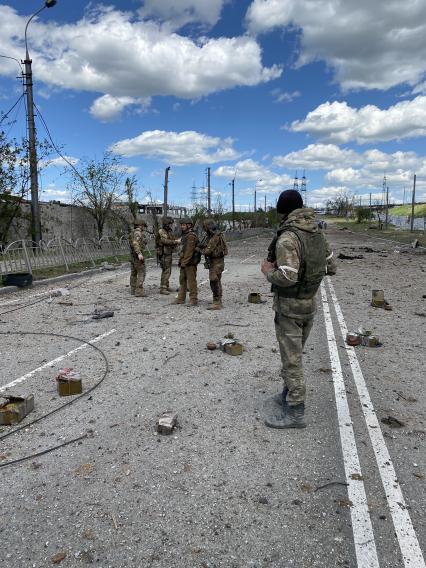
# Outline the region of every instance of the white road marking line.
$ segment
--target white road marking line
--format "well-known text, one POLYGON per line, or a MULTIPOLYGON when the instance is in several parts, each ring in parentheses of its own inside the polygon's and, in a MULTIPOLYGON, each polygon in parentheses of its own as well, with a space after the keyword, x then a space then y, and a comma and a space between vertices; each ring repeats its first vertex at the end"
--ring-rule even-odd
POLYGON ((253 254, 251 255, 245 259, 240 262, 243 263, 257 255, 253 254))
MULTIPOLYGON (((67 353, 60 356, 48 362, 24 375, 5 385, 0 387, 0 392, 12 387, 24 381, 33 376, 33 375, 47 367, 52 367, 57 363, 79 351, 88 347, 89 346, 85 343, 72 350, 67 353)), ((117 331, 113 329, 88 341, 91 344, 96 343, 106 337, 117 331)))
MULTIPOLYGON (((208 280, 210 279, 207 279, 203 281, 198 285, 200 286, 210 281, 208 280)), ((228 269, 225 269, 222 273, 222 274, 228 272, 228 269)))
POLYGON ((322 303, 332 371, 342 451, 346 480, 348 484, 348 495, 351 502, 350 510, 357 564, 361 568, 379 568, 379 564, 372 525, 363 480, 353 479, 353 474, 361 474, 361 468, 346 394, 346 390, 339 355, 324 284, 322 282, 321 287, 322 303))
MULTIPOLYGON (((386 445, 375 410, 370 397, 360 365, 353 347, 345 344, 346 350, 366 423, 384 489, 393 521, 396 534, 405 566, 412 568, 425 568, 425 562, 404 499, 389 452, 386 445)), ((342 336, 345 340, 348 330, 333 286, 329 278, 326 278, 336 313, 342 336)))

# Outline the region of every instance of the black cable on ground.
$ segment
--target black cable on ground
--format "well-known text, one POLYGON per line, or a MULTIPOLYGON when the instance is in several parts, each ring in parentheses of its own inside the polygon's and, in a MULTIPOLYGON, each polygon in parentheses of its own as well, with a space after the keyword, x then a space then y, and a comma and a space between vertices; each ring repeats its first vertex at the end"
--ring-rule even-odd
MULTIPOLYGON (((82 394, 73 398, 66 403, 28 423, 26 423, 0 437, 0 441, 19 431, 35 424, 74 403, 86 396, 98 387, 103 382, 110 370, 109 362, 103 350, 91 343, 82 339, 73 336, 48 332, 29 332, 18 331, 14 332, 0 332, 0 335, 39 335, 50 336, 74 340, 91 347, 100 353, 105 363, 105 369, 100 380, 82 394)), ((42 455, 51 451, 53 451, 78 440, 71 440, 37 454, 32 454, 23 458, 0 464, 0 467, 3 467, 42 455)))
POLYGON ((18 459, 3 463, 0 463, 0 468, 7 467, 5 466, 15 465, 24 461, 31 459, 36 459, 36 458, 56 450, 81 440, 87 438, 87 433, 77 438, 64 442, 60 445, 49 448, 38 453, 23 457, 18 459))

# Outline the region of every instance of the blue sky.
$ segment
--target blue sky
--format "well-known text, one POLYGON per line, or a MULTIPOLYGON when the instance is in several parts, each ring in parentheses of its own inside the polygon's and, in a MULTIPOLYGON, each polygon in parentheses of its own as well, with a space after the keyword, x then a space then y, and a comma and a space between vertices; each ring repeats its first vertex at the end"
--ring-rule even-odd
MULTIPOLYGON (((426 1, 416 0, 377 2, 359 0, 125 0, 105 3, 59 0, 55 7, 43 10, 28 26, 28 43, 33 65, 35 100, 55 142, 76 166, 82 158, 100 158, 107 149, 119 156, 130 174, 137 177, 141 201, 148 192, 161 201, 165 167, 170 166, 169 202, 189 206, 193 184, 201 196, 206 185, 206 168, 211 167, 212 204, 219 198, 228 209, 231 205, 229 181, 235 176, 237 210, 252 207, 255 187, 259 203, 274 204, 280 191, 292 187, 296 171, 307 179, 307 203, 318 207, 345 191, 366 203, 381 198, 384 173, 387 179, 391 201, 407 200, 416 172, 418 198, 426 201, 426 1)), ((44 4, 35 0, 0 2, 0 55, 21 59, 25 58, 24 31, 27 19, 44 4)), ((18 63, 4 57, 0 59, 0 111, 7 112, 22 94, 18 63)), ((69 201, 70 197, 59 156, 41 174, 41 199, 69 201)), ((11 137, 25 136, 25 110, 21 103, 2 125, 11 137)), ((42 122, 37 118, 38 138, 46 137, 42 122)))

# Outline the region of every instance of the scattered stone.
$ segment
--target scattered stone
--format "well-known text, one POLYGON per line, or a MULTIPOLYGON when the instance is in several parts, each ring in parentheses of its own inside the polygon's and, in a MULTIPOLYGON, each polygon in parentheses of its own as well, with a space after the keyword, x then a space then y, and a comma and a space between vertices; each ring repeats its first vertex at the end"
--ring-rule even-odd
POLYGON ((93 312, 92 319, 96 320, 101 319, 112 317, 114 316, 114 311, 104 310, 97 310, 97 309, 93 312))
POLYGON ((390 415, 386 417, 381 419, 381 422, 391 427, 392 428, 400 428, 405 426, 405 423, 394 417, 390 415))
POLYGON ((217 344, 215 342, 211 341, 208 341, 206 345, 207 349, 212 351, 217 349, 217 344))
POLYGON ((58 553, 57 553, 53 556, 52 556, 51 560, 53 564, 58 564, 62 562, 66 557, 66 553, 64 552, 60 552, 58 553))
POLYGON ((169 411, 164 413, 158 418, 157 423, 157 432, 164 434, 171 434, 176 426, 177 422, 177 413, 171 412, 173 411, 169 411))
POLYGON ((268 504, 269 502, 267 498, 263 496, 260 496, 258 499, 258 503, 263 504, 268 504))

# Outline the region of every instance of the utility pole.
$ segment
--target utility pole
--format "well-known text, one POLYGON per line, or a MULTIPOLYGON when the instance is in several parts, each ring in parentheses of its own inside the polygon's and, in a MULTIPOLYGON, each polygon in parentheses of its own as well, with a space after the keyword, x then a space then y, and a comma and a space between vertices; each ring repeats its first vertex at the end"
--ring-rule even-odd
POLYGON ((170 168, 170 166, 169 166, 165 169, 164 188, 164 195, 163 202, 164 215, 167 216, 168 206, 168 180, 170 168))
POLYGON ((33 18, 46 8, 51 8, 56 4, 56 0, 45 0, 44 5, 30 17, 26 24, 24 34, 26 50, 25 60, 22 62, 26 68, 23 77, 27 103, 27 120, 28 142, 28 153, 30 173, 31 205, 31 228, 32 240, 38 246, 42 238, 40 210, 39 204, 38 177, 36 142, 36 133, 34 117, 33 83, 32 76, 32 61, 29 55, 27 36, 28 27, 33 18))
POLYGON ((41 227, 41 221, 38 194, 39 194, 38 185, 37 155, 36 144, 36 134, 34 116, 33 86, 32 77, 32 61, 27 50, 25 59, 23 62, 25 66, 24 81, 27 103, 27 121, 28 143, 28 150, 30 174, 31 202, 31 233, 33 242, 38 246, 42 238, 41 227))
POLYGON ((414 216, 415 200, 416 180, 416 174, 414 174, 413 186, 412 195, 411 214, 411 222, 410 231, 413 232, 414 230, 414 216))
POLYGON ((211 212, 211 195, 210 176, 210 172, 211 168, 209 166, 207 169, 207 208, 209 216, 211 212))
POLYGON ((255 228, 257 225, 257 203, 256 205, 257 193, 256 189, 255 187, 254 194, 254 220, 255 228))
POLYGON ((235 177, 234 177, 231 182, 232 188, 232 226, 234 232, 235 230, 235 177))
POLYGON ((388 215, 389 197, 389 188, 387 184, 386 186, 386 198, 385 217, 385 229, 387 229, 388 225, 388 215))

